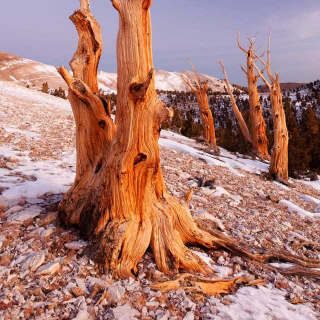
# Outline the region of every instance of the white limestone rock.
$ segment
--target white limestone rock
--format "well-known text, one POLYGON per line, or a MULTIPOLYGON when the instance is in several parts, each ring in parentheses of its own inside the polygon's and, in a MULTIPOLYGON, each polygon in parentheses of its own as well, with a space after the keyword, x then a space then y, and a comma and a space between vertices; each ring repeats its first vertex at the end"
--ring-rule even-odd
POLYGON ((205 212, 198 215, 196 216, 199 217, 201 219, 207 219, 212 221, 216 223, 218 227, 222 230, 225 230, 225 227, 220 219, 214 216, 206 211, 205 212))
POLYGON ((194 313, 190 311, 190 312, 187 313, 183 319, 184 320, 194 320, 194 313))
POLYGON ((83 248, 85 245, 86 247, 86 243, 82 241, 72 241, 74 242, 66 243, 64 246, 69 249, 72 250, 79 250, 83 248))
POLYGON ((115 308, 111 308, 110 312, 112 319, 123 320, 129 320, 136 319, 135 316, 139 316, 139 311, 133 308, 128 304, 124 304, 126 305, 118 306, 115 308))
POLYGON ((43 227, 40 227, 36 229, 32 232, 38 235, 43 239, 51 235, 54 231, 54 229, 53 228, 49 228, 47 229, 43 227))
POLYGON ((41 252, 33 252, 26 257, 22 262, 21 269, 23 271, 30 269, 33 273, 35 271, 44 263, 45 259, 45 254, 42 250, 41 252))
POLYGON ((87 311, 87 305, 84 297, 82 296, 80 296, 80 297, 76 299, 76 305, 78 306, 78 310, 79 310, 76 317, 72 319, 75 320, 87 320, 89 317, 89 313, 87 311))
POLYGON ((193 180, 190 180, 186 182, 191 188, 194 187, 198 187, 198 183, 193 180))
POLYGON ((107 291, 107 295, 111 303, 118 303, 125 292, 125 288, 120 285, 116 283, 110 286, 107 291))
POLYGON ((183 302, 182 300, 181 307, 182 307, 186 309, 187 310, 194 311, 196 307, 196 305, 190 298, 186 297, 184 300, 183 302))
POLYGON ((81 310, 76 314, 78 315, 74 318, 72 319, 75 320, 88 320, 89 314, 87 311, 88 310, 81 310))
POLYGON ((25 221, 36 217, 40 214, 42 208, 35 206, 34 207, 30 207, 22 211, 20 211, 10 215, 7 219, 7 221, 12 222, 21 223, 25 221))
POLYGON ((49 263, 42 266, 37 270, 36 274, 41 275, 52 275, 56 273, 60 268, 60 264, 57 262, 55 263, 49 263))
POLYGON ((45 229, 41 234, 41 238, 45 238, 51 235, 54 231, 54 229, 52 228, 48 228, 50 229, 45 229))
POLYGON ((213 194, 215 191, 215 190, 210 189, 203 187, 202 186, 201 191, 202 193, 208 196, 213 194))
POLYGON ((0 248, 1 248, 6 238, 5 235, 0 234, 0 248))

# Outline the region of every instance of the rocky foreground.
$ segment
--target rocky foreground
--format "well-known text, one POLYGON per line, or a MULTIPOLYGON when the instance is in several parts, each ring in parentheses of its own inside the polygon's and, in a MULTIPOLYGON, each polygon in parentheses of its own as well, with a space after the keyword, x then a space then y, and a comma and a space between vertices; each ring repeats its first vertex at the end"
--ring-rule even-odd
MULTIPOLYGON (((245 260, 226 252, 191 248, 217 272, 213 279, 230 279, 236 276, 252 280, 245 283, 235 282, 228 294, 211 296, 198 289, 188 289, 190 282, 182 279, 179 284, 184 288, 164 292, 157 284, 177 278, 166 276, 157 269, 151 251, 146 253, 139 265, 139 273, 137 279, 116 280, 107 275, 101 274, 97 266, 84 254, 88 243, 80 238, 77 229, 65 230, 57 221, 57 205, 72 183, 75 168, 74 135, 74 123, 68 101, 0 81, 0 319, 186 319, 320 319, 320 279, 315 277, 284 276, 271 267, 290 268, 291 264, 275 262, 266 266, 245 260)), ((160 142, 163 174, 170 192, 182 200, 189 189, 194 190, 189 209, 196 218, 214 220, 219 230, 252 248, 279 249, 310 258, 320 259, 320 192, 302 182, 293 180, 289 188, 266 180, 263 174, 266 164, 230 154, 224 151, 220 157, 212 156, 209 150, 193 141, 165 132, 160 142)))

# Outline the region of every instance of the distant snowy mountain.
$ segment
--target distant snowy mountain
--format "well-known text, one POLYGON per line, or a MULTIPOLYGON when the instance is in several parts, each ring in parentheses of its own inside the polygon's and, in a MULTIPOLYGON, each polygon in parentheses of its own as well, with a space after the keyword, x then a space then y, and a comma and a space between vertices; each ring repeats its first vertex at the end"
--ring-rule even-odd
MULTIPOLYGON (((48 82, 50 88, 54 88, 58 89, 60 87, 66 89, 66 85, 54 66, 44 64, 3 52, 0 52, 0 80, 7 81, 13 81, 20 85, 24 86, 28 85, 32 86, 41 87, 43 82, 48 82)), ((171 72, 160 70, 156 71, 156 89, 167 91, 190 91, 190 90, 181 78, 181 73, 192 81, 194 77, 192 72, 187 70, 180 72, 171 72)), ((99 71, 98 76, 100 88, 108 93, 115 93, 117 89, 117 74, 101 71, 99 71)), ((213 92, 224 92, 224 83, 223 81, 208 75, 200 74, 201 81, 205 81, 208 80, 208 87, 211 88, 213 92)))

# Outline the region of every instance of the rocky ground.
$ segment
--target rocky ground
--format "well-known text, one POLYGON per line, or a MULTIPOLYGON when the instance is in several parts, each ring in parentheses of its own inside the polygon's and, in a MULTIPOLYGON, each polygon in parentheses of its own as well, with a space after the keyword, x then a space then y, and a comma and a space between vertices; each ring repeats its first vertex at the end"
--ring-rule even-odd
MULTIPOLYGON (((56 220, 58 202, 71 185, 75 170, 74 125, 72 114, 67 101, 5 82, 0 82, 0 319, 186 319, 320 319, 320 279, 300 276, 286 276, 263 265, 248 261, 226 252, 193 248, 217 273, 212 279, 242 277, 261 280, 258 286, 236 285, 230 295, 209 296, 198 290, 181 289, 164 292, 155 289, 154 284, 173 279, 164 275, 156 268, 151 251, 146 253, 139 265, 138 279, 116 280, 100 273, 96 265, 84 254, 87 243, 80 238, 77 230, 65 230, 56 220)), ((164 132, 160 141, 162 168, 168 188, 172 194, 182 199, 189 190, 193 190, 190 208, 194 217, 214 220, 220 230, 251 247, 257 246, 270 249, 280 249, 306 257, 320 259, 320 191, 300 181, 291 180, 289 188, 269 181, 262 175, 267 165, 222 151, 221 157, 211 155, 209 150, 193 141, 164 132)), ((288 268, 293 265, 275 261, 270 267, 288 268)))

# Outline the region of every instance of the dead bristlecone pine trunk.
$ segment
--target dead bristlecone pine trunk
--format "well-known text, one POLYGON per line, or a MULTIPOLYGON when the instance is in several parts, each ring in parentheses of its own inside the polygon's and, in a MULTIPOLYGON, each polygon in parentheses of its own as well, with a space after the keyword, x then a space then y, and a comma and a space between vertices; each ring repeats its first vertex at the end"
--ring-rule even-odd
POLYGON ((222 69, 225 79, 224 80, 226 84, 227 88, 227 91, 229 94, 231 101, 232 108, 239 125, 241 131, 246 141, 252 145, 253 141, 250 133, 246 123, 244 120, 242 115, 236 103, 236 101, 232 91, 232 88, 229 82, 225 68, 222 61, 219 61, 220 65, 222 69))
POLYGON ((270 92, 270 96, 272 108, 272 115, 274 127, 274 144, 272 150, 271 159, 270 172, 275 178, 284 183, 288 185, 288 132, 286 123, 286 119, 283 107, 282 99, 282 95, 279 80, 279 76, 280 75, 276 74, 276 78, 272 80, 272 83, 270 92))
POLYGON ((274 129, 274 142, 271 155, 270 175, 281 182, 288 184, 288 133, 285 114, 283 107, 282 96, 279 80, 279 76, 278 74, 274 77, 271 71, 270 47, 271 35, 270 31, 267 54, 268 55, 266 64, 260 57, 256 56, 258 59, 264 66, 267 71, 269 81, 265 78, 260 70, 252 59, 252 62, 258 73, 268 88, 269 90, 272 109, 272 114, 274 129))
POLYGON ((213 247, 213 237, 208 233, 199 229, 193 220, 187 206, 168 194, 160 168, 160 158, 158 142, 161 122, 166 118, 172 116, 172 112, 158 98, 155 90, 154 71, 152 58, 151 39, 150 0, 115 0, 111 2, 119 14, 119 30, 117 44, 118 82, 116 125, 112 120, 107 103, 98 96, 97 69, 102 47, 100 27, 92 15, 88 6, 83 6, 71 16, 79 35, 78 48, 70 64, 73 72, 73 78, 63 66, 59 70, 69 87, 69 99, 72 106, 76 124, 77 165, 75 182, 59 205, 59 216, 65 225, 79 227, 83 236, 91 240, 91 256, 108 271, 123 279, 137 273, 137 264, 149 246, 152 248, 158 268, 166 273, 175 273, 180 268, 198 271, 208 274, 213 271, 184 245, 188 243, 197 243, 207 247, 213 247))
POLYGON ((259 96, 257 85, 258 80, 260 76, 255 74, 253 62, 257 57, 254 51, 254 42, 257 35, 252 38, 247 37, 249 42, 249 46, 248 50, 242 47, 240 41, 240 34, 238 31, 238 45, 241 50, 245 53, 247 60, 246 70, 242 65, 241 67, 247 78, 248 83, 248 87, 250 110, 250 115, 252 126, 253 149, 257 156, 261 159, 270 160, 270 156, 268 150, 268 141, 266 131, 266 126, 265 121, 263 117, 263 112, 260 101, 259 96))
POLYGON ((208 144, 210 144, 217 153, 220 151, 216 143, 215 129, 214 120, 212 113, 209 106, 207 94, 208 82, 209 81, 201 82, 199 75, 190 59, 189 61, 193 69, 195 78, 194 79, 194 84, 186 77, 182 74, 181 76, 184 81, 192 91, 196 95, 200 111, 201 119, 202 119, 203 133, 205 139, 208 144))

